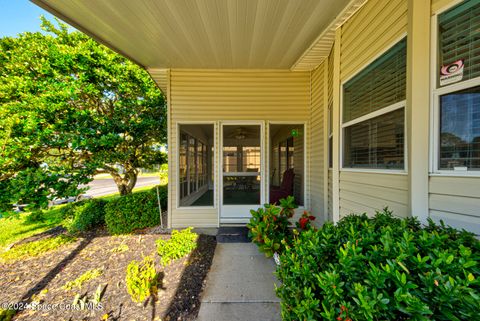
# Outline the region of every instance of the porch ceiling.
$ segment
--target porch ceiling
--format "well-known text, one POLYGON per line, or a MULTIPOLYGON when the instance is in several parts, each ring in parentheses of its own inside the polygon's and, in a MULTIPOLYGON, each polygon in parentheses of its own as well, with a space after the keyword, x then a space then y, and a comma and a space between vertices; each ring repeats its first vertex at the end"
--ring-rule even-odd
POLYGON ((250 69, 311 69, 323 59, 334 39, 325 32, 338 26, 338 21, 350 14, 365 0, 140 0, 136 1, 128 0, 107 1, 103 0, 32 0, 32 1, 79 29, 150 70, 173 68, 250 69), (324 52, 319 54, 319 48, 324 52))

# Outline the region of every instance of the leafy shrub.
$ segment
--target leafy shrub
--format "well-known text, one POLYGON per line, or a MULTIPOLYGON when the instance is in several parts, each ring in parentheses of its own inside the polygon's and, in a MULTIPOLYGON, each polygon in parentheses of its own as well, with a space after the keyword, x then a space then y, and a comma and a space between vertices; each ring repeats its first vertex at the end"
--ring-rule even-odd
POLYGON ((35 210, 26 216, 25 221, 25 223, 29 224, 38 223, 44 222, 46 218, 45 217, 42 210, 35 210))
POLYGON ((172 260, 178 259, 183 257, 187 255, 196 248, 198 235, 192 232, 192 228, 190 227, 181 231, 175 230, 172 231, 171 238, 167 240, 159 239, 156 242, 157 247, 157 251, 161 258, 161 263, 164 265, 169 265, 172 260))
POLYGON ((276 273, 282 284, 277 289, 277 295, 281 300, 283 320, 477 320, 480 309, 480 243, 470 233, 436 225, 432 221, 424 228, 413 218, 401 219, 395 218, 386 210, 369 219, 366 215, 345 217, 335 226, 329 222, 318 230, 310 229, 298 234, 280 257, 281 264, 276 273))
POLYGON ((105 207, 107 203, 105 200, 99 199, 90 199, 75 203, 71 203, 62 208, 62 214, 65 219, 64 225, 70 233, 74 233, 87 231, 105 224, 105 207))
POLYGON ((142 262, 133 261, 128 265, 127 269, 126 280, 127 290, 131 297, 132 301, 139 303, 144 301, 144 300, 152 295, 157 295, 157 273, 155 268, 154 259, 150 256, 145 256, 142 262))
MULTIPOLYGON (((158 225, 160 222, 160 215, 158 207, 156 187, 150 190, 131 194, 123 196, 110 200, 105 207, 105 220, 108 231, 112 234, 119 234, 130 233, 137 229, 158 225)), ((162 210, 165 210, 167 205, 167 190, 166 186, 160 186, 160 197, 162 208, 162 210)))
POLYGON ((260 208, 257 210, 250 210, 252 217, 247 225, 249 229, 249 236, 252 240, 267 257, 271 257, 276 252, 281 252, 285 246, 283 240, 287 240, 291 238, 291 232, 289 228, 291 224, 289 220, 293 215, 295 206, 293 197, 290 196, 285 199, 280 200, 280 207, 273 205, 266 204, 264 208, 260 208))

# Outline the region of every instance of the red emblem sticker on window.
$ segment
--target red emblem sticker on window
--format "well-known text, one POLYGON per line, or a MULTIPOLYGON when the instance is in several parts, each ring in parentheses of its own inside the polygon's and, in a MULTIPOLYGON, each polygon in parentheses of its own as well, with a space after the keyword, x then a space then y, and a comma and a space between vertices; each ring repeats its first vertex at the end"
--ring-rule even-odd
POLYGON ((462 80, 463 79, 464 67, 464 60, 460 59, 451 64, 443 66, 442 67, 440 73, 440 86, 442 86, 458 82, 462 80))

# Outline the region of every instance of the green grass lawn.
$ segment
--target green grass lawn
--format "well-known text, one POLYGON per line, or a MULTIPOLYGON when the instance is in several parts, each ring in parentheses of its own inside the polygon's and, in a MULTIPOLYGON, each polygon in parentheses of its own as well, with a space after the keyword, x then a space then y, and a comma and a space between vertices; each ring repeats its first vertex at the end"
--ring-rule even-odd
MULTIPOLYGON (((44 211, 44 215, 45 219, 41 222, 28 222, 27 217, 30 213, 22 213, 17 216, 6 218, 0 218, 0 253, 4 251, 7 246, 15 242, 42 232, 62 224, 63 220, 60 211, 61 207, 66 205, 60 205, 44 211)), ((110 200, 119 197, 119 192, 99 197, 103 199, 110 200)), ((145 187, 141 187, 134 189, 133 193, 135 193, 151 189, 154 186, 147 186, 145 187)), ((41 245, 50 246, 47 244, 39 244, 41 245)))
POLYGON ((2 218, 0 220, 0 230, 2 231, 0 234, 0 252, 4 251, 4 248, 12 243, 28 237, 45 231, 61 224, 62 220, 59 209, 61 207, 57 207, 53 209, 45 212, 45 220, 42 222, 37 222, 31 223, 26 220, 27 216, 31 213, 21 213, 18 217, 2 218))
POLYGON ((64 245, 74 242, 76 238, 72 236, 62 235, 50 238, 40 240, 18 245, 11 249, 7 251, 0 253, 0 262, 12 262, 29 257, 33 257, 38 256, 42 254, 56 249, 64 245))

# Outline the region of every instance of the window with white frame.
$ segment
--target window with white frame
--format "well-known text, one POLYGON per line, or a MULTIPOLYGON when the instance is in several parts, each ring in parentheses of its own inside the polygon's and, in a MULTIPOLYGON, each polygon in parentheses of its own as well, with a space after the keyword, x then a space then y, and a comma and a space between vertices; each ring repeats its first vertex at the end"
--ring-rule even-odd
POLYGON ((213 206, 213 179, 209 172, 212 172, 213 156, 213 125, 209 124, 196 124, 188 125, 179 125, 178 170, 179 206, 183 207, 190 206, 213 206))
POLYGON ((480 2, 476 0, 467 0, 438 15, 438 46, 435 98, 435 154, 435 170, 461 172, 476 171, 480 170, 480 2))
POLYGON ((406 39, 403 39, 378 58, 350 80, 343 85, 342 127, 343 133, 343 168, 403 170, 405 166, 405 110, 406 88, 406 39))

